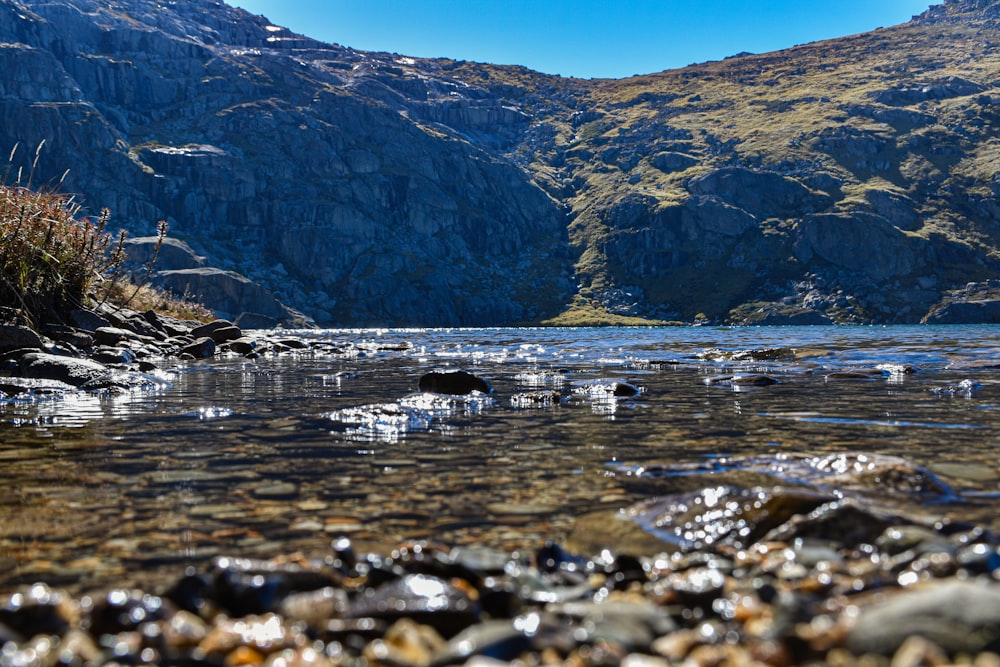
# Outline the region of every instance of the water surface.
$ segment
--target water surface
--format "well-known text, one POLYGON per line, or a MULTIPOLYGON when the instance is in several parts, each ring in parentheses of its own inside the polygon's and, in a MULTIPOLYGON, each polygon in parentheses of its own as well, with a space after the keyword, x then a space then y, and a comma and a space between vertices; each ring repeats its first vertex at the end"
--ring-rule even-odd
POLYGON ((132 582, 140 586, 220 554, 271 556, 296 552, 321 556, 336 536, 349 535, 358 547, 384 551, 414 538, 524 550, 567 536, 578 516, 597 510, 623 507, 644 497, 626 482, 627 473, 645 464, 699 462, 723 457, 863 451, 900 456, 932 470, 973 503, 946 510, 995 525, 1000 434, 1000 330, 990 326, 792 327, 758 328, 348 330, 302 331, 295 334, 329 346, 251 361, 234 357, 196 363, 161 361, 160 388, 121 396, 82 394, 0 402, 0 590, 39 580, 80 590, 132 582), (491 381, 494 394, 454 400, 415 394, 422 373, 451 368, 467 370, 491 381), (616 380, 639 387, 638 397, 614 398, 592 389, 616 380), (763 374, 778 382, 767 386, 733 386, 718 376, 763 374), (564 396, 551 404, 511 398, 550 389, 564 396))

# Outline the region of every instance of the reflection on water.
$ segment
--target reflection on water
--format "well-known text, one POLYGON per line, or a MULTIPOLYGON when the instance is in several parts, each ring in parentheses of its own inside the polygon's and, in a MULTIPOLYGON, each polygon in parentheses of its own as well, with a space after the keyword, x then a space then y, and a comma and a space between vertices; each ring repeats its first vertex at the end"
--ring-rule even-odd
MULTIPOLYGON (((624 483, 622 469, 656 463, 697 463, 728 456, 870 452, 900 456, 931 469, 960 494, 986 499, 997 492, 1000 431, 997 329, 990 327, 739 328, 302 331, 313 340, 356 343, 349 353, 303 353, 248 362, 239 358, 171 368, 153 386, 118 397, 58 391, 0 404, 0 469, 6 482, 0 494, 0 589, 38 580, 80 588, 144 581, 221 553, 266 556, 290 552, 325 553, 332 538, 348 534, 360 548, 388 549, 407 539, 434 539, 454 544, 483 543, 506 549, 531 547, 566 534, 577 515, 627 505, 643 497, 624 483), (491 381, 493 397, 451 398, 415 394, 418 379, 425 371, 462 367, 491 381), (708 378, 740 374, 764 375, 774 383, 706 382, 708 378), (605 389, 616 382, 638 388, 635 396, 619 396, 605 389)), ((969 517, 995 524, 995 512, 968 506, 969 517)))

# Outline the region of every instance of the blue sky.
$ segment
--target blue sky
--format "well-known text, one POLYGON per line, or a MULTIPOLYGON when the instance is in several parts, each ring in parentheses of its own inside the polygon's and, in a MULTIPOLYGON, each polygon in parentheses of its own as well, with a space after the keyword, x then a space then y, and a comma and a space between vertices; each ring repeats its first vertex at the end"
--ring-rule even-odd
POLYGON ((616 78, 671 69, 744 52, 761 53, 828 38, 844 36, 905 22, 939 0, 226 0, 230 4, 267 17, 273 22, 308 36, 363 50, 385 51, 420 57, 443 57, 501 64, 518 64, 546 73, 587 78, 611 77, 616 78))

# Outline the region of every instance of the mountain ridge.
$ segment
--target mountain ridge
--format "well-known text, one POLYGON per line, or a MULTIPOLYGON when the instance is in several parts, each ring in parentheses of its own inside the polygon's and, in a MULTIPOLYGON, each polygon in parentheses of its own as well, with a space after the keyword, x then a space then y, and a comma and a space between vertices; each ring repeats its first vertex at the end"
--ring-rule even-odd
MULTIPOLYGON (((1000 2, 949 0, 898 26, 766 54, 750 54, 627 79, 581 80, 537 73, 526 68, 362 52, 310 39, 214 0, 179 2, 60 0, 0 0, 0 117, 0 147, 44 143, 39 177, 53 180, 68 167, 67 187, 141 237, 161 218, 210 265, 249 276, 291 307, 322 323, 346 325, 484 325, 550 323, 698 321, 732 322, 914 322, 944 311, 966 285, 1000 277, 997 134, 1000 64, 988 46, 1000 41, 1000 2)), ((228 309, 255 313, 258 293, 228 309)))

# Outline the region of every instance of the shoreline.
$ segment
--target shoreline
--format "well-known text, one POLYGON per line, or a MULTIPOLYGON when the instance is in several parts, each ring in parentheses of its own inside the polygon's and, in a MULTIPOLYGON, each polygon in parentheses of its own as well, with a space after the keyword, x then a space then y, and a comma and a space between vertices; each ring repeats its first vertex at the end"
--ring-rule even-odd
MULTIPOLYGON (((782 471, 794 465, 799 486, 761 482, 778 459, 735 457, 741 469, 698 481, 704 470, 667 466, 635 480, 662 504, 643 503, 580 517, 573 535, 558 543, 539 541, 516 553, 484 546, 412 541, 364 554, 360 539, 332 534, 330 548, 319 555, 291 553, 264 561, 244 557, 237 548, 190 570, 179 566, 160 588, 103 590, 77 596, 32 581, 0 598, 0 639, 9 664, 103 664, 111 661, 144 664, 393 665, 410 667, 503 661, 525 664, 757 664, 917 664, 950 661, 996 665, 1000 625, 1000 542, 988 526, 928 520, 898 508, 896 499, 941 509, 955 494, 925 470, 894 458, 844 453, 837 458, 814 456, 781 459, 782 471), (734 514, 723 517, 689 509, 715 503, 734 514), (691 485, 680 488, 676 481, 682 472, 691 485), (915 628, 925 639, 908 639, 915 628), (685 543, 664 541, 671 533, 685 543)), ((205 337, 219 348, 247 338, 258 343, 243 355, 311 347, 347 351, 351 344, 302 340, 280 334, 213 340, 237 334, 218 322, 205 337)), ((70 377, 79 385, 52 378, 29 379, 104 392, 125 391, 135 376, 103 363, 111 378, 80 366, 70 377)), ((169 335, 157 344, 139 337, 119 339, 120 348, 166 345, 181 351, 182 335, 169 335)))

